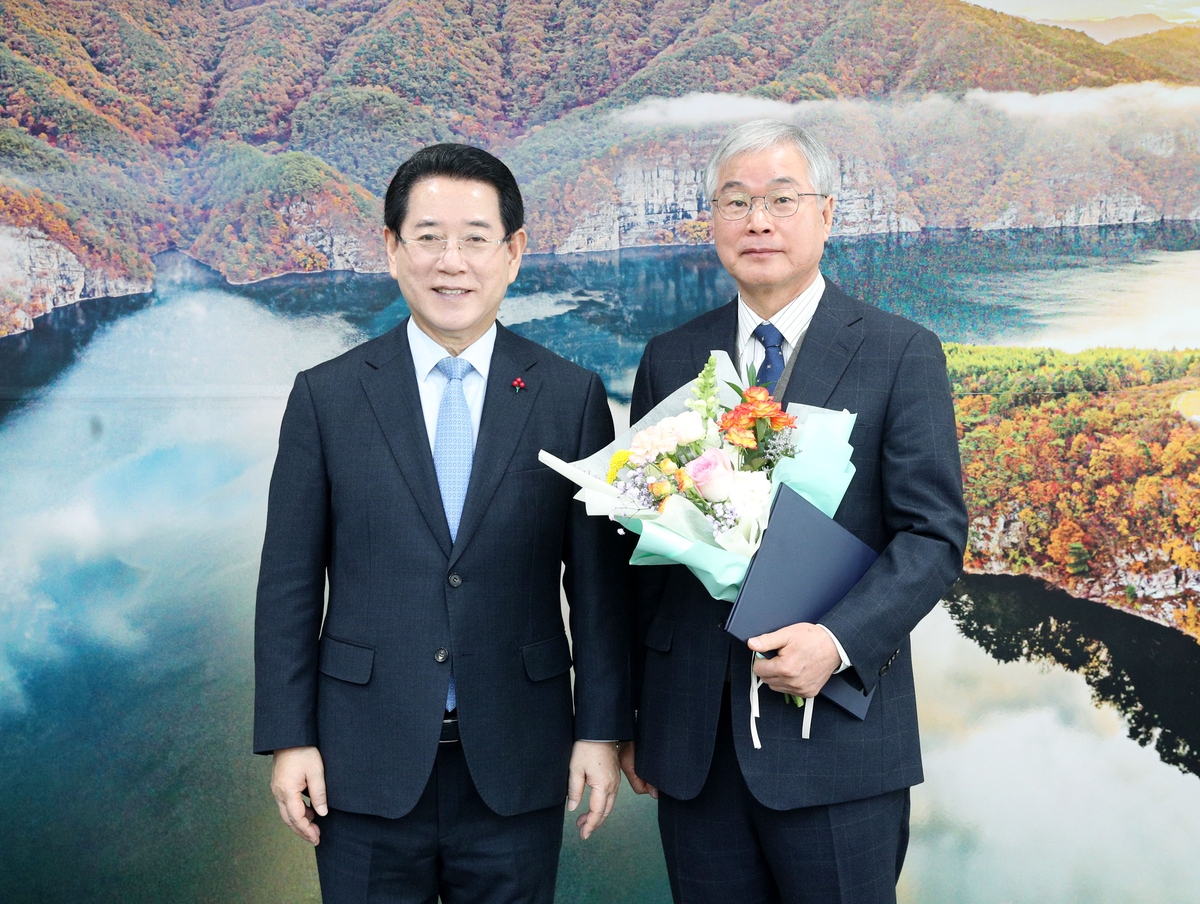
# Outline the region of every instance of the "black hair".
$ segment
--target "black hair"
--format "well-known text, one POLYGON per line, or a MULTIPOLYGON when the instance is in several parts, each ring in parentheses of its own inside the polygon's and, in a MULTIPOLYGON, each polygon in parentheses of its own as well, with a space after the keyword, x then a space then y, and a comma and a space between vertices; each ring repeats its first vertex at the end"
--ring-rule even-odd
POLYGON ((522 228, 524 221, 523 199, 514 176, 505 164, 487 151, 469 145, 444 143, 425 147, 415 153, 399 166, 387 189, 384 204, 384 221, 387 228, 397 236, 407 211, 407 203, 413 186, 422 179, 439 176, 460 180, 483 182, 495 188, 498 194, 501 218, 506 238, 522 228))

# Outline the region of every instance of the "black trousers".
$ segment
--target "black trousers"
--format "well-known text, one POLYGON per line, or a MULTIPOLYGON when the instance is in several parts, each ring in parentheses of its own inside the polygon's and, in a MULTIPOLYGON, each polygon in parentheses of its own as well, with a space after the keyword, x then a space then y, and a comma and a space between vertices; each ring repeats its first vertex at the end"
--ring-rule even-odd
POLYGON ((659 825, 673 897, 678 904, 892 904, 908 841, 909 794, 907 789, 848 803, 775 811, 759 803, 747 788, 734 750, 728 688, 722 706, 713 760, 705 783, 698 797, 686 801, 659 794, 659 825))
POLYGON ((440 896, 442 904, 553 904, 564 817, 562 806, 511 816, 500 816, 487 807, 476 791, 460 743, 441 744, 427 787, 414 809, 404 817, 391 819, 330 809, 328 817, 318 818, 321 834, 316 856, 324 904, 436 904, 440 896))

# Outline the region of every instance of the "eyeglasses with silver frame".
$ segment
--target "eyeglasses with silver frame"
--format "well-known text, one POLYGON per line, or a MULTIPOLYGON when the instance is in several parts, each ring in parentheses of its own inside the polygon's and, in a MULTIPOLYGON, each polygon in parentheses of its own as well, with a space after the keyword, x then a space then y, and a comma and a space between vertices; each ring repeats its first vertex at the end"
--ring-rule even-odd
POLYGON ((453 242, 462 258, 470 260, 479 260, 499 246, 510 243, 512 236, 507 235, 499 239, 489 239, 479 234, 469 234, 457 239, 451 239, 435 234, 423 234, 413 239, 406 239, 397 234, 397 240, 416 254, 430 260, 441 259, 453 242))
POLYGON ((824 193, 800 192, 790 189, 776 189, 762 196, 753 196, 746 192, 728 191, 710 200, 715 209, 722 218, 729 220, 740 220, 750 215, 754 207, 754 200, 762 200, 764 211, 777 218, 785 218, 794 215, 799 207, 801 198, 810 197, 823 198, 828 196, 824 193))

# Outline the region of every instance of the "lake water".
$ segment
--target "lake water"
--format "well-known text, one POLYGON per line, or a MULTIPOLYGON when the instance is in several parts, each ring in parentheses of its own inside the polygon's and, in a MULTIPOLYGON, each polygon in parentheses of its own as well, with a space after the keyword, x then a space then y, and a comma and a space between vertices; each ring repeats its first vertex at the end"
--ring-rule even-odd
MULTIPOLYGON (((13 776, 0 855, 0 887, 9 901, 317 901, 312 855, 279 824, 266 784, 268 762, 249 755, 253 589, 279 418, 294 373, 398 323, 407 312, 392 283, 381 277, 330 274, 231 287, 182 258, 164 258, 159 289, 149 297, 93 302, 52 312, 29 334, 0 340, 0 499, 0 753, 13 776)), ((913 841, 899 893, 905 902, 1147 902, 1200 900, 1200 869, 1191 850, 1200 834, 1200 646, 1175 631, 1014 578, 970 577, 914 634, 927 782, 914 790, 913 841)), ((834 242, 826 271, 849 291, 932 326, 947 340, 1014 344, 1200 346, 1200 232, 1190 223, 1163 226, 1023 233, 954 233, 834 242)), ((601 372, 617 400, 627 397, 644 340, 728 299, 733 287, 707 247, 529 259, 500 316, 514 328, 601 372)), ((566 834, 559 897, 563 902, 669 901, 651 803, 625 788, 610 822, 586 845, 566 834)))

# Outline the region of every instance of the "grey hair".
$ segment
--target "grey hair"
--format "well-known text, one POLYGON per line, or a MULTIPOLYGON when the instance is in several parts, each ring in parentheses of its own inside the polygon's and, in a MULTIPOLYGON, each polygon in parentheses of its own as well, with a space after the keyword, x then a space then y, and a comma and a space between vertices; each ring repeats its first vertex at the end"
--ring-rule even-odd
POLYGON ((808 131, 798 126, 774 120, 760 119, 741 124, 723 138, 712 153, 705 170, 704 179, 707 200, 714 198, 721 169, 733 158, 741 154, 758 152, 782 145, 792 145, 803 156, 807 164, 809 179, 815 192, 831 196, 836 194, 839 172, 838 164, 828 149, 808 131))

